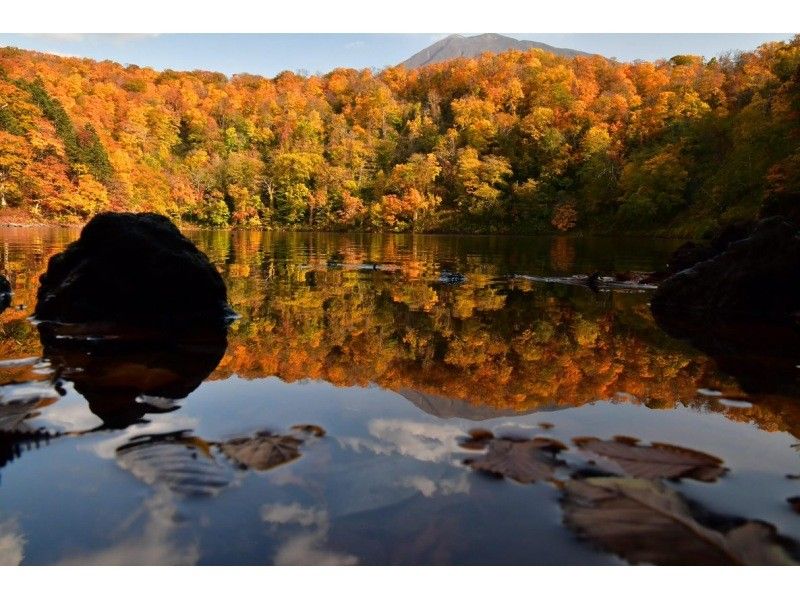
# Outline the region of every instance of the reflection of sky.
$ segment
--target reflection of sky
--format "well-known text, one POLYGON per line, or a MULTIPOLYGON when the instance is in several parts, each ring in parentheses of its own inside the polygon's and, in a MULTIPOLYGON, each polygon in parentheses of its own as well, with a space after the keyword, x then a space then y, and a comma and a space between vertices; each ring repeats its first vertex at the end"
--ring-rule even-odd
MULTIPOLYGON (((23 547, 30 562, 135 563, 251 562, 352 564, 365 558, 358 545, 362 528, 378 542, 404 521, 399 516, 409 508, 420 525, 445 509, 461 533, 489 560, 510 550, 506 527, 480 525, 471 530, 460 518, 485 517, 479 509, 503 513, 509 526, 527 530, 512 549, 527 549, 528 560, 576 559, 581 562, 608 558, 575 548, 568 534, 557 524, 559 513, 553 489, 538 483, 535 488, 510 482, 487 481, 460 464, 467 454, 456 442, 475 422, 457 419, 442 421, 422 412, 398 394, 377 388, 343 388, 322 382, 286 383, 277 379, 247 380, 235 378, 205 383, 182 402, 177 412, 148 416, 152 422, 128 430, 53 441, 50 445, 28 453, 2 470, 3 520, 14 517, 18 527, 3 528, 0 539, 5 559, 21 559, 23 547), (237 482, 211 498, 180 497, 156 485, 150 486, 120 469, 113 459, 114 449, 134 435, 189 428, 205 440, 222 440, 258 429, 281 432, 300 422, 321 424, 329 435, 301 445, 301 459, 266 473, 240 472, 237 482), (557 546, 559 551, 546 554, 536 548, 557 546)), ((501 433, 552 436, 566 442, 586 434, 607 438, 619 433, 633 434, 647 441, 668 441, 723 457, 732 473, 717 484, 682 483, 682 491, 723 512, 738 512, 776 523, 783 532, 800 537, 794 515, 781 504, 780 496, 792 494, 794 482, 783 477, 798 467, 791 435, 766 433, 750 425, 730 421, 721 414, 684 409, 657 411, 639 405, 598 403, 584 407, 490 420, 479 424, 501 433), (555 426, 543 431, 536 424, 546 420, 555 426)), ((64 403, 77 402, 70 389, 64 403)), ((568 460, 579 460, 578 451, 571 451, 568 460)))
POLYGON ((87 565, 194 565, 199 559, 199 548, 194 541, 181 541, 175 536, 180 524, 177 506, 173 495, 163 489, 144 501, 140 509, 124 520, 118 528, 109 530, 109 537, 122 537, 122 539, 94 552, 69 555, 59 564, 68 565, 78 564, 87 565))
POLYGON ((8 520, 4 521, 0 520, 0 566, 11 566, 18 565, 23 561, 24 555, 24 547, 25 541, 16 522, 12 520, 8 520))

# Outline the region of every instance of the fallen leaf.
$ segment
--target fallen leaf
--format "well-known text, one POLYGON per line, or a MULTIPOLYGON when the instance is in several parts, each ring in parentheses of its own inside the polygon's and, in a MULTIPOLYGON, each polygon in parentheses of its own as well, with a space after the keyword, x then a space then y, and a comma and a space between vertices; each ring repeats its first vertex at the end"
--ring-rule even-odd
POLYGON ((570 480, 565 483, 562 503, 565 523, 582 537, 634 564, 681 565, 782 565, 797 564, 781 545, 782 540, 773 526, 759 521, 747 521, 724 533, 704 526, 695 519, 682 496, 659 481, 630 478, 601 477, 582 480, 570 480))
POLYGON ((49 406, 57 401, 57 397, 45 396, 40 397, 34 396, 8 400, 6 401, 0 401, 0 432, 12 433, 32 431, 27 424, 27 420, 34 418, 40 414, 39 409, 49 406))
POLYGON ((797 513, 800 514, 800 496, 795 496, 787 499, 787 501, 790 505, 793 510, 797 513))
POLYGON ((459 446, 469 450, 483 450, 488 444, 490 440, 494 438, 494 434, 489 430, 481 428, 475 428, 467 431, 469 438, 459 440, 459 446))
POLYGON ((690 478, 707 482, 714 481, 726 472, 721 460, 711 455, 679 446, 662 443, 653 443, 648 446, 639 445, 637 439, 617 435, 613 440, 602 440, 592 437, 576 438, 572 441, 580 448, 614 462, 628 475, 648 479, 663 478, 667 479, 690 478))
POLYGON ((494 439, 488 441, 488 450, 486 454, 464 462, 475 470, 488 473, 498 476, 510 478, 522 483, 529 483, 554 479, 555 468, 562 463, 554 455, 565 448, 560 442, 551 439, 537 438, 528 440, 494 439))
POLYGON ((299 458, 300 454, 298 447, 302 444, 302 440, 289 436, 274 435, 266 432, 261 432, 252 437, 234 439, 218 445, 224 454, 241 468, 262 471, 268 470, 299 458))
POLYGON ((116 458, 119 465, 147 484, 165 486, 175 493, 185 495, 210 496, 216 494, 231 482, 230 472, 221 466, 210 452, 208 443, 199 438, 187 435, 184 431, 166 434, 136 436, 116 450, 116 458))
POLYGON ((311 424, 301 424, 292 426, 292 429, 295 430, 318 437, 322 437, 325 436, 326 432, 322 427, 317 425, 311 424))

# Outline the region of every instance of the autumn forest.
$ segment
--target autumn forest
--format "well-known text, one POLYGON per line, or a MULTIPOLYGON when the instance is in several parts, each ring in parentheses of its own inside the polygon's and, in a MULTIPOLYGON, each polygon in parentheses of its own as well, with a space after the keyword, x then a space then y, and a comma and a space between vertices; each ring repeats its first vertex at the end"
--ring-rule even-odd
POLYGON ((710 58, 682 55, 663 61, 624 63, 597 56, 560 57, 537 49, 461 59, 414 69, 391 67, 381 71, 342 69, 313 77, 285 71, 273 79, 249 75, 166 71, 3 48, 0 57, 0 220, 83 222, 100 210, 155 211, 185 224, 276 228, 538 233, 569 230, 658 232, 696 237, 731 221, 752 217, 766 209, 783 211, 800 191, 800 36, 790 42, 767 43, 753 52, 710 58))

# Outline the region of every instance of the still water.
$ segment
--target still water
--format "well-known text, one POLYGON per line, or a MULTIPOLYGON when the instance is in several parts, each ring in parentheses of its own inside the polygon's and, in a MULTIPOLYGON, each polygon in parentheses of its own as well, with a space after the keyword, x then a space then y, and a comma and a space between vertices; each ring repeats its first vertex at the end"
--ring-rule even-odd
POLYGON ((798 557, 800 517, 790 499, 800 495, 800 397, 797 393, 797 365, 761 360, 753 374, 754 356, 721 357, 702 343, 671 338, 651 318, 648 290, 623 287, 594 291, 568 278, 579 273, 647 271, 663 267, 675 243, 657 240, 318 234, 259 232, 185 231, 222 272, 237 319, 222 342, 199 355, 178 350, 114 354, 101 349, 61 354, 44 350, 31 320, 38 280, 49 258, 78 236, 77 229, 0 229, 0 268, 15 288, 12 306, 0 315, 0 564, 619 564, 627 562, 790 562, 798 557), (598 479, 617 488, 615 496, 587 495, 598 479))

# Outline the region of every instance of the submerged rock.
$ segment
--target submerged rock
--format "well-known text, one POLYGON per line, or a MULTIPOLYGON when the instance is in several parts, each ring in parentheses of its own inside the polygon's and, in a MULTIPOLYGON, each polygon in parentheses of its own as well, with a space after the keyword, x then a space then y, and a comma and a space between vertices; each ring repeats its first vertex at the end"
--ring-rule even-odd
POLYGON ((6 309, 10 305, 12 292, 10 282, 2 275, 0 275, 0 313, 6 309))
POLYGON ((654 315, 675 315, 688 318, 705 317, 724 318, 739 317, 778 320, 788 318, 800 309, 800 232, 795 224, 781 217, 773 217, 757 222, 750 234, 729 242, 722 238, 716 247, 712 244, 708 250, 712 256, 674 274, 663 281, 654 294, 651 304, 654 315))
POLYGON ((208 258, 165 217, 149 213, 104 213, 96 216, 86 225, 77 241, 69 245, 65 251, 51 258, 46 272, 40 279, 35 317, 40 320, 75 324, 128 325, 135 327, 153 327, 160 330, 204 326, 223 326, 233 313, 228 304, 224 281, 208 258))

